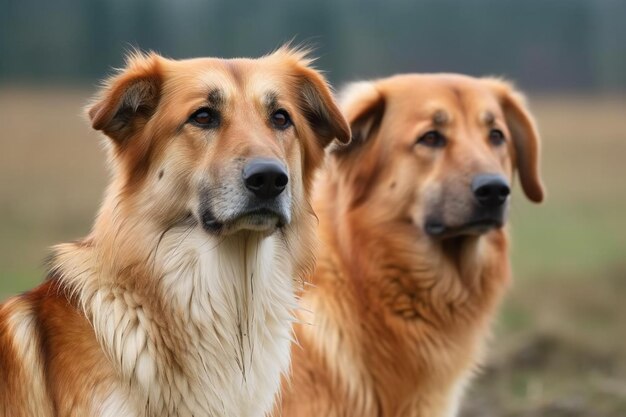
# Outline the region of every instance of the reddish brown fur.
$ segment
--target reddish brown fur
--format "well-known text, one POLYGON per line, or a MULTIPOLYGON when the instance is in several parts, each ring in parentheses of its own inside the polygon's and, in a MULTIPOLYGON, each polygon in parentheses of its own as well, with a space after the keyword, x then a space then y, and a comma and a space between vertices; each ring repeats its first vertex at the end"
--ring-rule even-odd
POLYGON ((450 223, 461 222, 469 202, 468 180, 476 172, 500 173, 512 180, 513 170, 518 167, 525 192, 531 200, 540 201, 543 195, 538 170, 538 135, 519 94, 503 81, 448 75, 407 75, 360 84, 347 91, 343 109, 353 131, 353 144, 331 154, 315 188, 314 207, 320 220, 318 231, 323 243, 311 286, 302 294, 302 323, 295 326, 298 343, 292 350, 292 376, 283 385, 282 402, 277 414, 287 417, 340 416, 377 417, 407 416, 440 417, 455 415, 463 387, 482 357, 483 346, 494 311, 509 281, 508 242, 506 228, 493 229, 483 234, 469 234, 441 240, 426 236, 423 227, 424 216, 431 206, 450 223), (506 133, 507 144, 497 148, 487 144, 487 129, 479 119, 486 109, 494 113, 494 123, 506 133), (445 149, 432 149, 416 144, 417 137, 434 128, 441 129, 450 140, 445 149), (446 111, 449 124, 439 126, 431 120, 435 111, 446 111), (443 189, 451 192, 434 206, 435 195, 443 189), (462 196, 451 206, 449 196, 462 196))

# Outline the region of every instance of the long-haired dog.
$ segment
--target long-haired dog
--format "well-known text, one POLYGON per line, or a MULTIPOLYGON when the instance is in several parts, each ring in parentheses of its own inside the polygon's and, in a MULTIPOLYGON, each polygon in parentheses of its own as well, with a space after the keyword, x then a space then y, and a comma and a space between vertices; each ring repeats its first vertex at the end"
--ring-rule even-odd
POLYGON ((0 307, 0 413, 1 417, 104 416, 262 416, 272 407, 282 372, 288 370, 295 285, 313 269, 316 218, 310 206, 309 196, 314 170, 322 161, 325 147, 336 138, 343 143, 350 139, 349 127, 336 105, 324 78, 312 68, 304 52, 283 48, 261 59, 213 59, 169 60, 155 54, 130 56, 126 68, 110 79, 86 112, 94 128, 107 136, 113 177, 90 235, 84 239, 55 247, 47 280, 38 288, 9 300, 0 307))
POLYGON ((323 242, 311 288, 304 292, 302 305, 311 314, 303 314, 295 332, 299 343, 292 351, 293 376, 283 384, 281 411, 285 417, 340 416, 377 417, 397 416, 442 417, 455 415, 463 389, 481 359, 490 321, 509 280, 508 238, 505 223, 513 174, 517 171, 525 194, 531 201, 540 202, 544 196, 539 174, 539 135, 521 95, 504 81, 447 74, 433 75, 404 75, 352 85, 344 94, 343 109, 353 131, 353 144, 331 153, 314 192, 314 207, 320 218, 319 233, 323 242))

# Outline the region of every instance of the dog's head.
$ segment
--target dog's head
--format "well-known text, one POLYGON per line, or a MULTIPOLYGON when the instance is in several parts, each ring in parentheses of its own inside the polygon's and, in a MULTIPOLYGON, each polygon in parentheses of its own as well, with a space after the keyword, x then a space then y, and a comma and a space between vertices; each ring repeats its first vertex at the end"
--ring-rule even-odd
POLYGON ((170 60, 155 54, 134 54, 128 58, 126 67, 108 81, 87 111, 93 127, 109 137, 114 167, 115 189, 126 197, 120 200, 131 210, 142 210, 139 214, 167 224, 183 219, 195 219, 208 233, 223 235, 243 230, 251 230, 268 233, 291 222, 294 211, 305 206, 314 168, 322 161, 324 148, 335 139, 348 143, 350 136, 349 127, 336 105, 324 78, 310 67, 306 53, 285 47, 261 59, 210 59, 170 60))
POLYGON ((539 136, 533 120, 526 107, 523 97, 506 82, 495 79, 481 79, 452 74, 396 76, 378 81, 356 83, 345 90, 343 97, 343 109, 351 125, 354 141, 347 147, 335 150, 332 157, 341 173, 337 175, 338 181, 350 182, 345 189, 352 190, 346 201, 351 210, 366 210, 368 217, 383 221, 408 221, 430 236, 437 238, 480 234, 502 226, 505 222, 513 173, 517 170, 525 194, 531 201, 540 202, 544 194, 539 172, 539 136))

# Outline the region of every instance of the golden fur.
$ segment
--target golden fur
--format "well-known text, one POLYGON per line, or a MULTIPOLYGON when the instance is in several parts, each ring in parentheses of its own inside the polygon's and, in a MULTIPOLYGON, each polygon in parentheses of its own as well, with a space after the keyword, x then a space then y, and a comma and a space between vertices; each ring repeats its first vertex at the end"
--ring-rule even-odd
POLYGON ((318 232, 323 242, 311 284, 302 295, 300 321, 296 328, 298 345, 292 348, 292 376, 284 381, 278 414, 285 417, 342 416, 375 417, 440 417, 456 415, 463 388, 481 360, 490 321, 510 278, 507 230, 502 226, 505 207, 487 223, 471 223, 477 206, 470 189, 473 176, 489 172, 509 181, 517 169, 524 192, 536 203, 544 197, 538 169, 539 139, 535 125, 519 93, 505 82, 494 79, 478 79, 454 74, 404 75, 351 85, 343 95, 343 111, 351 125, 353 140, 350 146, 332 151, 314 189, 314 208, 320 219, 318 232))
POLYGON ((349 128, 321 75, 310 67, 310 61, 302 51, 285 48, 263 58, 226 60, 209 58, 175 61, 155 55, 131 55, 125 68, 108 80, 87 111, 93 127, 106 135, 113 177, 90 235, 83 240, 55 247, 49 277, 39 288, 11 299, 0 306, 0 417, 94 416, 126 417, 173 416, 263 416, 272 406, 282 372, 288 369, 295 286, 310 272, 314 264, 315 218, 308 199, 314 170, 322 161, 325 146, 336 138, 345 143, 350 137, 349 128), (259 204, 242 185, 242 169, 254 158, 271 159, 287 170, 289 183, 270 208, 248 212, 245 205, 259 204), (293 124, 280 125, 285 119, 276 112, 288 112, 293 124))

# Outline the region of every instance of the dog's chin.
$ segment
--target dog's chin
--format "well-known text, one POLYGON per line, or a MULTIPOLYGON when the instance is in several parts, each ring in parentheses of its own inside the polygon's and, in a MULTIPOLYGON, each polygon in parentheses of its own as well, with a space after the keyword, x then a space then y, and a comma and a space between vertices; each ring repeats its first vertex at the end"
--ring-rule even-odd
POLYGON ((258 232, 265 235, 269 235, 275 232, 280 227, 282 227, 283 223, 277 214, 269 212, 268 213, 261 212, 257 213, 250 213, 238 218, 227 226, 231 234, 240 231, 247 231, 258 232))
POLYGON ((244 213, 226 221, 220 221, 210 216, 204 215, 201 223, 205 231, 208 233, 221 236, 230 235, 244 231, 255 232, 265 236, 269 236, 281 228, 288 224, 288 220, 281 214, 271 210, 265 209, 260 209, 244 213))
POLYGON ((424 225, 424 229, 427 235, 433 238, 440 239, 447 239, 474 236, 480 236, 492 230, 498 229, 503 227, 504 223, 503 219, 490 218, 488 219, 473 220, 463 224, 451 226, 437 220, 427 220, 424 225))

